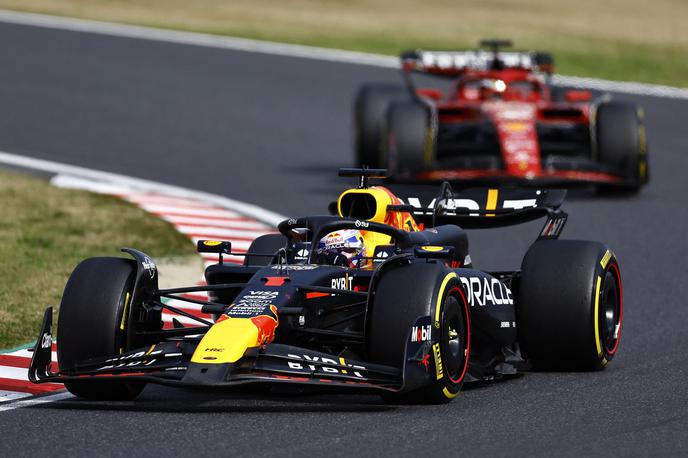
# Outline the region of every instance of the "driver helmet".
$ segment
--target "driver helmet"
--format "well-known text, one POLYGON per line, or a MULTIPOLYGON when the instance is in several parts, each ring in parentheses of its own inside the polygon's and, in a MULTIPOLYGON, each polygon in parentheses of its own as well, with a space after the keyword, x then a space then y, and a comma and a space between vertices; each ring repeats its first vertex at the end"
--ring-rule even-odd
POLYGON ((506 85, 504 81, 499 79, 482 79, 480 87, 480 95, 481 99, 487 100, 494 99, 501 99, 505 90, 506 90, 506 85))
POLYGON ((345 265, 349 267, 361 267, 365 264, 366 250, 364 239, 360 231, 351 229, 339 230, 328 234, 321 239, 318 245, 318 253, 325 254, 331 256, 334 263, 340 265, 345 265))

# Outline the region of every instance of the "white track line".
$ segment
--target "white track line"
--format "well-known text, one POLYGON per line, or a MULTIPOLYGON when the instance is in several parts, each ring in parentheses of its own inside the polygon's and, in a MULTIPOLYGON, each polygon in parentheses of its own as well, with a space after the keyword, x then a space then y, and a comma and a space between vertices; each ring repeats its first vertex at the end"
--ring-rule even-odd
POLYGON ((242 238, 249 238, 252 240, 259 236, 275 232, 274 231, 266 230, 256 231, 258 230, 246 230, 196 226, 186 226, 178 225, 174 228, 183 234, 192 234, 209 238, 227 238, 229 239, 237 237, 242 238))
MULTIPOLYGON (((18 350, 11 352, 5 353, 1 353, 0 356, 14 356, 26 358, 30 358, 29 359, 33 357, 33 352, 28 349, 20 349, 22 350, 18 350)), ((52 361, 57 361, 57 355, 56 351, 52 351, 51 355, 52 361)))
POLYGON ((16 401, 16 400, 34 396, 33 394, 29 393, 20 392, 14 391, 6 391, 0 390, 0 403, 10 401, 16 401))
POLYGON ((254 230, 258 231, 271 229, 270 227, 264 224, 253 221, 242 221, 238 220, 234 221, 216 220, 200 217, 190 217, 171 215, 163 215, 161 218, 169 222, 179 226, 197 226, 243 230, 254 230))
POLYGON ((119 189, 121 193, 134 191, 163 193, 184 198, 197 199, 205 201, 250 217, 274 227, 287 217, 255 205, 242 202, 218 195, 142 179, 55 162, 12 154, 0 151, 0 162, 8 165, 57 174, 51 181, 55 185, 65 187, 77 187, 88 190, 89 182, 95 181, 101 184, 98 188, 106 186, 119 189), (80 185, 86 186, 86 188, 81 188, 80 185))
POLYGON ((143 209, 150 213, 171 214, 186 216, 209 217, 235 218, 240 216, 235 212, 215 207, 190 207, 166 205, 137 204, 143 209))
MULTIPOLYGON (((399 68, 399 59, 395 57, 366 53, 247 39, 206 34, 161 29, 39 14, 0 10, 0 22, 121 37, 151 40, 180 44, 191 45, 300 58, 388 68, 399 68)), ((632 94, 681 99, 688 99, 688 88, 682 88, 660 85, 630 82, 622 82, 591 78, 584 78, 556 75, 553 82, 558 85, 581 87, 632 94)))
POLYGON ((0 404, 0 412, 11 410, 24 407, 29 407, 62 400, 73 398, 71 394, 67 392, 60 392, 60 393, 37 397, 32 398, 9 403, 5 404, 0 404))

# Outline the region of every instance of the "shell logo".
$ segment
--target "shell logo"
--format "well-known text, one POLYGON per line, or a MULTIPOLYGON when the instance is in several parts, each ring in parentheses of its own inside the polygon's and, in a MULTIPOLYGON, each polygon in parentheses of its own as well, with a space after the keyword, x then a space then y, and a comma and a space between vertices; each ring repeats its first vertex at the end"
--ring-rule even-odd
POLYGON ((529 124, 524 122, 508 122, 503 125, 505 130, 511 133, 521 133, 527 131, 529 128, 529 124))

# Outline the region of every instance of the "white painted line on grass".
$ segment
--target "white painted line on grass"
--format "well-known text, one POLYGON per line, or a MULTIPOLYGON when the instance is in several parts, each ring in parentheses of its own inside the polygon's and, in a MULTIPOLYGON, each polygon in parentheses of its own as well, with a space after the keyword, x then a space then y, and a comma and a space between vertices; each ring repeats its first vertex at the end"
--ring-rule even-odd
MULTIPOLYGON (((399 68, 399 61, 397 57, 358 52, 240 38, 154 28, 39 14, 0 10, 0 22, 113 36, 216 48, 326 61, 389 68, 399 68)), ((682 88, 644 83, 612 81, 594 78, 585 78, 556 75, 553 82, 558 85, 581 87, 639 95, 681 99, 688 99, 688 88, 682 88)))

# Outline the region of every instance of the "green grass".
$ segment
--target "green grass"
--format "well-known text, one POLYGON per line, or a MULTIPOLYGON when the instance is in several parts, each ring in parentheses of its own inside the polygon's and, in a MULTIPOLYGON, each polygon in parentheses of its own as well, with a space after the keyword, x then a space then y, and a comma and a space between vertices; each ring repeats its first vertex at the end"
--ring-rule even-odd
POLYGON ((0 311, 0 348, 15 346, 35 339, 44 308, 49 305, 59 305, 61 294, 69 275, 78 262, 84 258, 94 256, 123 256, 119 249, 126 246, 136 247, 155 257, 177 257, 193 255, 194 248, 187 238, 175 231, 171 225, 148 214, 142 210, 117 198, 80 191, 55 188, 45 181, 32 177, 0 170, 0 201, 3 207, 3 216, 0 220, 0 311))
POLYGON ((562 74, 688 86, 688 35, 685 31, 685 20, 688 16, 688 3, 684 0, 656 0, 652 2, 641 0, 579 0, 572 2, 564 0, 428 0, 421 2, 414 0, 231 0, 97 0, 0 0, 0 8, 11 9, 167 28, 395 55, 407 48, 426 48, 457 49, 474 47, 479 38, 494 37, 512 38, 518 47, 549 51, 554 54, 558 72, 562 74))

